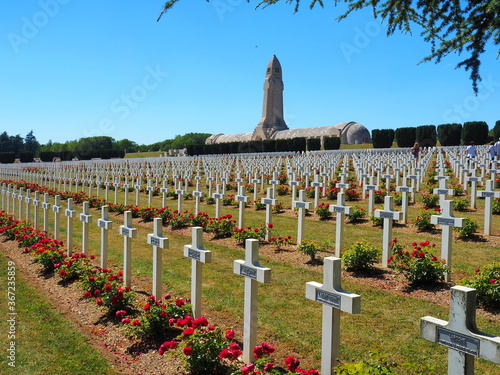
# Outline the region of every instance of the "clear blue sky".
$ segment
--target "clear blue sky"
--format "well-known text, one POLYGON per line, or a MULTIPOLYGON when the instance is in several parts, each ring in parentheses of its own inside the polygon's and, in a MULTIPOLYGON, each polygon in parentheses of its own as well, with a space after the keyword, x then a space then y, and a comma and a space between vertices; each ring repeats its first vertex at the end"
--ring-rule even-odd
POLYGON ((89 136, 106 135, 118 140, 127 138, 141 144, 150 144, 190 132, 222 133, 226 134, 251 132, 261 118, 265 68, 274 53, 283 67, 285 120, 290 128, 334 125, 346 121, 358 121, 370 130, 481 120, 486 121, 491 128, 500 117, 500 76, 496 50, 492 45, 483 57, 481 73, 486 84, 481 84, 479 96, 474 97, 468 72, 453 69, 459 58, 451 56, 440 63, 417 64, 429 52, 430 46, 424 43, 417 30, 411 35, 386 36, 384 27, 372 19, 371 12, 359 12, 339 23, 335 19, 341 12, 329 0, 325 9, 318 8, 310 11, 305 2, 299 13, 293 15, 293 6, 281 4, 255 10, 255 0, 250 5, 244 0, 183 0, 156 22, 164 0, 133 1, 61 0, 3 0, 0 4, 0 130, 24 136, 32 129, 39 142, 63 142, 89 136))

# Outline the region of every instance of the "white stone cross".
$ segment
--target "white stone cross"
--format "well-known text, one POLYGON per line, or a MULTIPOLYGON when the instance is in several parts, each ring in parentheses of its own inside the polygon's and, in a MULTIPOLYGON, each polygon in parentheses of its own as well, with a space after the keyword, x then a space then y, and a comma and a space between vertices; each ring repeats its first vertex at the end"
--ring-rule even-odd
POLYGON ((306 195, 305 190, 299 190, 299 196, 297 201, 293 201, 292 207, 298 209, 298 222, 297 241, 297 245, 300 245, 302 243, 304 235, 305 213, 307 209, 310 209, 310 202, 306 202, 306 195))
POLYGON ((2 188, 1 192, 2 196, 1 203, 2 206, 1 207, 2 210, 5 210, 5 200, 7 191, 6 184, 7 183, 2 183, 2 188))
POLYGON ((54 238, 57 240, 61 239, 60 238, 60 215, 62 207, 61 208, 60 201, 60 196, 56 194, 55 199, 55 203, 52 207, 54 214, 54 238))
MULTIPOLYGON (((183 195, 185 192, 183 189, 183 182, 181 179, 179 182, 179 188, 175 190, 178 200, 178 211, 180 215, 182 212, 183 195)), ((186 183, 187 185, 187 180, 186 183)))
POLYGON ((420 180, 419 175, 416 171, 416 169, 412 169, 412 173, 411 174, 407 176, 411 181, 412 179, 412 186, 414 190, 413 189, 412 197, 412 201, 415 201, 415 197, 414 194, 420 190, 420 180))
POLYGON ((403 177, 402 185, 396 187, 396 191, 401 193, 402 197, 402 211, 403 213, 401 223, 406 224, 408 220, 408 193, 412 193, 413 192, 413 188, 407 185, 407 176, 403 177))
POLYGON ((420 334, 422 338, 439 344, 448 347, 448 375, 474 375, 474 356, 496 364, 500 364, 500 337, 496 337, 479 331, 476 325, 476 290, 474 289, 459 285, 451 288, 450 318, 448 322, 443 320, 428 316, 421 318, 420 323, 420 334))
POLYGON ((40 198, 40 193, 37 189, 37 191, 35 191, 35 196, 33 200, 34 212, 34 220, 33 218, 34 224, 34 229, 37 230, 39 226, 39 216, 40 198))
MULTIPOLYGON (((453 206, 454 202, 451 200, 446 200, 441 203, 443 203, 441 215, 431 215, 431 223, 437 225, 441 225, 442 229, 442 235, 441 258, 445 260, 447 265, 451 270, 452 262, 452 256, 451 252, 452 246, 452 227, 463 227, 465 219, 463 218, 457 218, 453 216, 453 206)), ((446 281, 451 281, 451 274, 448 272, 446 275, 446 281)))
POLYGON ((379 190, 379 186, 373 183, 374 177, 372 176, 374 175, 370 176, 370 184, 366 185, 366 190, 370 191, 369 192, 368 203, 369 203, 368 208, 369 215, 373 214, 374 204, 375 195, 374 197, 374 191, 379 190))
POLYGON ((323 196, 324 198, 327 194, 327 190, 326 187, 329 185, 327 185, 329 174, 330 173, 326 172, 326 167, 324 167, 323 172, 320 173, 320 174, 323 178, 323 185, 325 188, 323 190, 323 196))
POLYGON ((254 190, 253 195, 254 193, 253 199, 254 201, 257 200, 258 185, 261 181, 261 179, 257 178, 257 173, 256 171, 253 180, 252 178, 250 182, 254 184, 254 190))
POLYGON ((213 187, 212 182, 214 179, 215 178, 211 175, 210 175, 206 178, 206 182, 208 186, 208 196, 211 197, 212 197, 213 193, 212 195, 213 187))
POLYGON ((343 189, 347 189, 351 186, 347 183, 346 183, 345 179, 347 175, 348 174, 342 173, 340 174, 341 180, 341 182, 340 183, 336 183, 336 188, 340 189, 342 193, 346 190, 343 189))
POLYGON ((253 350, 256 344, 257 334, 257 318, 258 282, 265 283, 269 283, 271 279, 271 269, 261 266, 258 261, 259 255, 259 241, 255 239, 247 239, 245 246, 245 260, 234 260, 234 273, 245 277, 244 310, 244 326, 243 349, 243 362, 250 363, 254 361, 253 350))
POLYGON ((477 192, 477 196, 485 198, 484 219, 484 235, 491 235, 492 219, 492 198, 500 198, 500 191, 494 191, 495 180, 486 180, 486 186, 485 190, 481 190, 477 192))
POLYGON ((225 194, 221 193, 221 188, 220 184, 217 184, 216 189, 216 193, 213 193, 212 196, 215 200, 216 201, 215 206, 215 217, 218 218, 220 217, 220 213, 221 201, 224 197, 224 195, 225 194))
POLYGON ((19 202, 18 212, 19 212, 18 218, 21 222, 23 220, 23 216, 24 214, 23 210, 24 206, 23 204, 24 202, 24 198, 25 198, 23 194, 24 192, 24 188, 22 187, 19 188, 19 194, 18 192, 17 198, 19 202))
POLYGON ((351 210, 351 207, 345 205, 345 195, 342 191, 337 194, 337 205, 329 205, 329 210, 334 213, 336 213, 336 231, 335 252, 335 256, 340 258, 341 252, 343 248, 344 240, 344 219, 346 214, 350 214, 351 210))
POLYGON ((90 205, 88 201, 84 201, 82 205, 83 212, 80 215, 80 220, 82 223, 82 253, 87 254, 88 254, 89 246, 89 225, 92 221, 92 216, 89 212, 89 207, 90 205))
POLYGON ((134 186, 136 195, 135 205, 139 207, 140 197, 141 183, 140 178, 137 178, 136 181, 136 185, 134 186))
POLYGON ((10 204, 11 196, 13 191, 11 191, 12 185, 9 184, 7 187, 6 193, 6 211, 9 212, 10 212, 10 204))
POLYGON ((306 282, 306 298, 323 303, 322 332, 322 345, 321 374, 326 375, 331 375, 333 367, 337 366, 340 352, 340 312, 343 311, 352 314, 359 314, 361 311, 361 296, 344 291, 341 286, 341 258, 327 257, 324 260, 324 267, 323 284, 315 282, 306 282))
POLYGON ((48 193, 44 193, 44 200, 42 203, 42 207, 44 211, 43 214, 43 229, 44 231, 48 231, 49 222, 48 221, 48 212, 51 206, 49 200, 49 195, 48 193))
POLYGON ((237 191, 239 191, 241 186, 241 183, 245 181, 244 180, 241 175, 241 171, 238 170, 236 173, 237 177, 236 176, 235 181, 237 184, 237 191))
POLYGON ((375 217, 383 219, 383 235, 382 258, 382 264, 384 267, 388 267, 389 249, 389 245, 393 238, 392 235, 393 220, 398 220, 398 221, 402 219, 402 212, 393 210, 393 196, 384 196, 384 210, 379 209, 375 210, 375 217))
POLYGON ((117 204, 118 198, 118 191, 120 184, 119 180, 120 179, 116 178, 114 184, 113 182, 114 190, 114 204, 117 204))
POLYGON ((476 176, 476 169, 472 169, 472 175, 470 176, 465 177, 466 181, 471 183, 471 199, 470 208, 475 210, 476 206, 476 190, 477 182, 479 182, 483 180, 481 178, 476 176))
POLYGON ((101 217, 97 221, 97 226, 101 228, 101 261, 100 265, 102 269, 107 267, 108 253, 108 230, 112 229, 112 222, 109 218, 109 210, 108 206, 101 206, 101 217))
POLYGON ((274 192, 272 188, 268 188, 267 191, 267 197, 261 199, 261 203, 266 205, 266 233, 265 240, 269 242, 270 235, 269 224, 272 224, 272 206, 276 205, 276 199, 274 199, 274 192))
POLYGON ((248 196, 245 195, 245 188, 244 186, 240 186, 238 190, 238 195, 235 196, 237 202, 238 200, 239 204, 239 212, 238 225, 238 229, 242 229, 244 226, 244 212, 245 206, 248 201, 248 196))
POLYGON ((273 193, 275 196, 276 187, 279 183, 280 182, 278 178, 278 172, 276 171, 273 172, 273 176, 272 178, 269 182, 273 189, 273 193))
POLYGON ((200 211, 200 201, 203 196, 203 192, 201 191, 200 190, 200 183, 198 179, 196 182, 196 187, 192 194, 195 198, 195 217, 200 211))
POLYGON ((320 195, 319 188, 323 186, 323 185, 319 180, 319 175, 317 174, 314 175, 314 180, 311 184, 311 186, 315 188, 314 206, 315 208, 318 207, 319 203, 319 197, 320 195))
POLYGON ((293 202, 296 198, 297 194, 296 193, 297 186, 299 185, 299 181, 296 180, 296 176, 295 173, 292 173, 290 179, 289 178, 289 183, 292 188, 292 195, 291 193, 292 201, 292 205, 293 203, 293 202))
POLYGON ((162 231, 162 218, 155 217, 153 221, 153 233, 147 234, 147 243, 153 246, 153 275, 152 294, 158 299, 160 299, 162 295, 162 249, 169 248, 169 239, 163 236, 162 231))
POLYGON ((128 178, 125 178, 125 182, 123 186, 124 190, 124 205, 127 206, 128 204, 129 186, 128 182, 128 178))
POLYGON ((440 205, 441 207, 441 202, 445 200, 446 199, 446 195, 454 195, 454 189, 449 189, 447 186, 447 178, 441 178, 443 179, 439 179, 439 187, 433 189, 433 194, 439 195, 440 197, 440 205))
POLYGON ((73 198, 68 198, 67 202, 68 206, 68 207, 65 211, 65 215, 67 218, 67 239, 66 243, 67 251, 67 256, 70 257, 72 256, 73 244, 73 219, 74 219, 76 215, 76 211, 74 208, 74 203, 73 198))
POLYGON ((26 208, 26 218, 29 222, 31 215, 31 214, 30 210, 31 206, 30 204, 32 199, 31 196, 31 189, 27 189, 25 198, 26 208))
POLYGON ((387 167, 386 170, 386 175, 385 173, 382 177, 386 180, 386 190, 388 191, 392 190, 390 188, 390 181, 393 177, 394 179, 394 175, 390 174, 389 171, 389 167, 387 167))
POLYGON ((212 259, 212 252, 203 248, 203 227, 192 227, 192 244, 184 246, 184 256, 190 258, 191 258, 192 267, 191 278, 191 299, 193 314, 195 318, 201 316, 201 305, 202 283, 202 267, 203 263, 210 263, 212 259))
POLYGON ((89 187, 88 193, 89 197, 92 196, 93 183, 93 179, 91 178, 89 178, 88 183, 88 189, 89 187))
POLYGON ((222 185, 222 193, 225 194, 226 194, 226 186, 229 181, 229 179, 228 175, 229 175, 228 171, 226 171, 225 170, 224 175, 221 179, 222 185))
POLYGON ((137 229, 132 227, 132 211, 124 211, 124 224, 119 227, 119 233, 124 236, 124 269, 123 273, 124 285, 130 287, 131 285, 131 260, 132 238, 137 238, 137 229))
POLYGON ((160 190, 162 194, 162 207, 165 207, 166 205, 166 195, 168 191, 167 182, 166 178, 165 180, 164 178, 161 189, 160 190))
POLYGON ((151 179, 148 179, 147 185, 148 197, 148 207, 151 207, 152 202, 152 198, 154 187, 153 187, 151 179))

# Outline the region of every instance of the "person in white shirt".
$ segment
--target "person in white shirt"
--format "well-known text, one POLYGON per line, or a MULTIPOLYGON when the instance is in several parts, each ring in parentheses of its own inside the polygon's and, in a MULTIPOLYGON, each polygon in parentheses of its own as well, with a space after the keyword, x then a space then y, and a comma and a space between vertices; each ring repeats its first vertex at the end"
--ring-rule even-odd
POLYGON ((499 140, 495 143, 496 159, 499 160, 500 158, 500 137, 499 140))
POLYGON ((493 161, 495 160, 495 156, 497 155, 495 143, 494 141, 491 141, 486 152, 486 153, 489 157, 489 164, 491 169, 493 167, 492 162, 493 161))
POLYGON ((469 146, 467 146, 466 151, 466 157, 470 159, 474 159, 477 155, 477 150, 474 142, 472 141, 471 141, 469 146))

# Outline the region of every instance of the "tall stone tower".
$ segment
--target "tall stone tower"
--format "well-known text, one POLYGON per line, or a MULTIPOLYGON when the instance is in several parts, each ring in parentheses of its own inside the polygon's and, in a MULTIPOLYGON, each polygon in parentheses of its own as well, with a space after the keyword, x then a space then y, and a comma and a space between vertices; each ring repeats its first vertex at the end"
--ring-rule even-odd
POLYGON ((262 114, 262 118, 252 134, 252 140, 259 140, 268 139, 277 131, 288 129, 283 117, 283 94, 284 86, 282 78, 282 71, 280 63, 274 54, 267 67, 264 85, 264 96, 262 114))

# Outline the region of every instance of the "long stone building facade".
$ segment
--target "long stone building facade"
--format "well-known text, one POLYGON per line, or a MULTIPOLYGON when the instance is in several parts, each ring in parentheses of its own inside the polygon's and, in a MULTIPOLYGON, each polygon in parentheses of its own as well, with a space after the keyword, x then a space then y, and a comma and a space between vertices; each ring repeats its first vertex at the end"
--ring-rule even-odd
POLYGON ((283 93, 284 87, 281 64, 274 54, 267 67, 264 85, 264 97, 262 111, 262 117, 253 132, 227 135, 223 134, 215 134, 206 139, 206 144, 213 144, 233 142, 247 142, 253 140, 284 139, 290 139, 300 137, 310 138, 339 137, 342 144, 352 144, 371 143, 371 139, 369 130, 361 124, 354 122, 343 122, 333 126, 316 127, 296 129, 289 129, 284 119, 283 112, 283 93))

